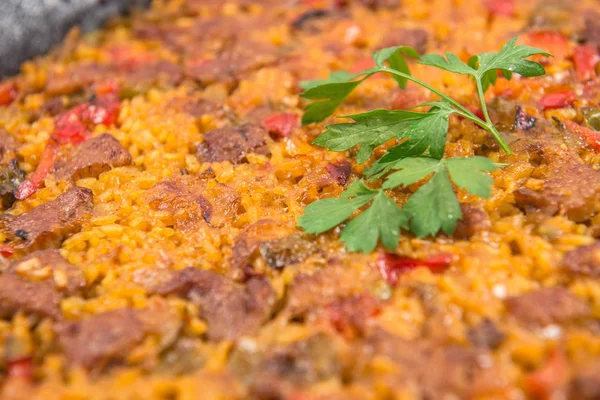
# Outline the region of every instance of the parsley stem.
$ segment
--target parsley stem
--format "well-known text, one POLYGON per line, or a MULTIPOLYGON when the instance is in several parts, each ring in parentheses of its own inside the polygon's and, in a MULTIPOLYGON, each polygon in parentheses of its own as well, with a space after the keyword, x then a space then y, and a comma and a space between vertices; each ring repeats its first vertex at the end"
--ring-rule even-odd
MULTIPOLYGON (((417 84, 423 87, 436 94, 456 107, 465 113, 472 114, 470 111, 457 101, 446 95, 437 89, 418 79, 412 76, 393 69, 386 67, 381 68, 381 72, 387 72, 395 75, 400 76, 417 84)), ((488 126, 481 126, 484 127, 488 126)))
POLYGON ((500 135, 491 120, 487 108, 483 87, 480 79, 475 79, 477 90, 481 105, 481 108, 485 118, 489 131, 494 137, 499 144, 503 151, 507 154, 513 154, 510 148, 500 135))
POLYGON ((455 100, 433 87, 422 81, 412 76, 384 66, 380 71, 400 76, 421 86, 434 93, 450 103, 462 112, 458 113, 467 119, 468 119, 491 133, 499 144, 503 151, 510 155, 512 153, 509 147, 500 135, 491 121, 483 95, 483 89, 479 80, 476 80, 477 88, 481 103, 482 110, 486 121, 482 120, 461 104, 455 100))

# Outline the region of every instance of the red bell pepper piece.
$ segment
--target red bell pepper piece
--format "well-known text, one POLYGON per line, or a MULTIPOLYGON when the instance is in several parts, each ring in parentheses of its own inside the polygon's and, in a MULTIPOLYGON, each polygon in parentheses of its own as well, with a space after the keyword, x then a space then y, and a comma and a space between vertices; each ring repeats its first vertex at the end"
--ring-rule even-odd
POLYGON ((8 244, 0 244, 0 255, 6 258, 7 258, 11 257, 14 253, 14 249, 12 245, 8 244))
POLYGON ((528 389, 536 398, 543 399, 552 399, 556 393, 567 380, 568 368, 567 362, 562 351, 554 350, 544 365, 537 370, 526 376, 525 381, 528 389))
POLYGON ((107 94, 98 97, 95 102, 86 104, 86 107, 82 110, 81 119, 84 123, 89 124, 97 125, 101 124, 107 126, 116 124, 119 115, 120 105, 120 99, 114 94, 107 94))
POLYGON ((570 120, 567 120, 563 122, 570 132, 576 135, 586 142, 594 151, 599 152, 600 150, 600 132, 582 126, 570 120))
POLYGON ((294 130, 298 127, 298 115, 291 113, 276 113, 278 114, 273 114, 265 118, 261 121, 261 126, 267 130, 271 134, 277 137, 282 138, 289 137, 294 130))
POLYGON ((513 0, 491 0, 484 3, 484 7, 492 14, 498 16, 506 16, 510 17, 515 15, 515 6, 513 0))
POLYGON ((395 286, 400 276, 404 273, 417 268, 418 267, 423 266, 434 272, 440 272, 446 269, 450 264, 452 260, 452 254, 448 253, 442 253, 422 260, 413 258, 390 253, 381 253, 378 258, 377 263, 377 268, 382 276, 390 285, 395 286))
POLYGON ((0 85, 0 106, 6 106, 11 104, 17 96, 18 92, 16 85, 12 82, 7 82, 0 85))
POLYGON ((18 378, 23 379, 29 381, 33 378, 33 361, 31 357, 26 357, 20 359, 12 360, 8 361, 7 366, 7 373, 8 377, 14 378, 18 378))
POLYGON ((46 146, 36 170, 31 176, 31 177, 21 184, 16 193, 15 196, 19 201, 27 198, 37 191, 50 171, 52 170, 58 148, 58 144, 51 139, 46 146))
POLYGON ((573 59, 576 73, 579 80, 583 82, 594 78, 596 75, 595 67, 600 59, 598 52, 595 46, 587 45, 583 45, 575 47, 573 59))
POLYGON ((88 139, 91 136, 82 120, 82 113, 87 109, 88 105, 87 104, 82 104, 57 116, 55 124, 55 129, 52 135, 52 138, 61 144, 78 144, 88 139))
POLYGON ((546 94, 541 98, 539 102, 539 106, 544 110, 563 108, 572 106, 575 99, 575 95, 572 91, 568 90, 563 90, 565 91, 560 91, 546 94))
POLYGON ((553 55, 554 59, 564 59, 568 55, 569 49, 569 40, 565 35, 557 31, 551 30, 538 30, 529 32, 524 39, 530 45, 542 49, 553 55))

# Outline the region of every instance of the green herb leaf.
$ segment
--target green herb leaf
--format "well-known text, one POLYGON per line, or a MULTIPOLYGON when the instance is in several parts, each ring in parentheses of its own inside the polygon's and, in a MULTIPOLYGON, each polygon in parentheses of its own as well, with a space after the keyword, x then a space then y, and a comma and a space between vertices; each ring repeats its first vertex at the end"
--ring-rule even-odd
POLYGON ((422 186, 408 199, 403 208, 410 218, 410 230, 419 238, 437 234, 441 230, 447 234, 451 234, 454 230, 458 219, 462 217, 461 208, 454 192, 448 176, 448 171, 443 163, 439 165, 437 171, 428 182, 422 186))
POLYGON ((379 238, 385 247, 391 250, 395 250, 398 244, 400 229, 407 227, 406 222, 406 216, 394 201, 387 196, 383 190, 379 190, 372 203, 368 208, 355 218, 349 222, 343 230, 340 238, 345 244, 349 251, 362 251, 369 254, 376 246, 379 238))
POLYGON ((534 55, 538 55, 550 56, 550 54, 539 49, 533 47, 521 45, 516 45, 517 38, 514 38, 505 44, 499 52, 496 53, 490 52, 472 56, 467 65, 453 53, 446 53, 446 57, 436 54, 429 54, 422 56, 420 62, 423 64, 432 66, 449 71, 465 75, 471 75, 477 80, 481 81, 484 91, 491 85, 495 84, 497 80, 497 75, 496 71, 500 70, 507 79, 511 79, 513 71, 521 75, 529 77, 544 75, 545 71, 542 65, 534 61, 526 60, 526 58, 534 55))
POLYGON ((334 113, 337 108, 348 95, 361 83, 369 76, 366 76, 360 80, 345 82, 329 82, 313 86, 301 94, 302 97, 309 99, 318 100, 307 105, 302 120, 303 125, 322 121, 334 113))
POLYGON ((425 178, 438 169, 440 165, 440 160, 423 157, 415 157, 413 158, 407 158, 397 161, 393 167, 394 169, 398 169, 400 170, 389 175, 383 185, 383 189, 392 189, 401 186, 407 186, 417 182, 425 178))
POLYGON ((432 66, 448 71, 453 72, 460 74, 467 75, 473 75, 477 72, 475 69, 462 61, 459 57, 452 53, 449 52, 445 53, 446 57, 438 54, 428 54, 421 56, 420 61, 421 64, 432 66))
POLYGON ((345 190, 339 198, 332 198, 319 200, 312 203, 305 208, 304 213, 298 220, 298 226, 302 227, 304 231, 311 234, 324 232, 335 227, 343 222, 347 219, 356 211, 372 200, 378 192, 366 187, 362 181, 355 181, 345 190))
MULTIPOLYGON (((387 61, 390 68, 404 73, 410 76, 410 71, 404 56, 416 59, 420 57, 418 52, 413 48, 409 46, 395 46, 393 47, 385 48, 378 51, 373 54, 373 58, 377 67, 381 69, 385 67, 385 62, 387 61)), ((407 83, 407 79, 401 76, 393 75, 392 76, 401 88, 405 88, 407 83)))
POLYGON ((346 71, 341 70, 337 71, 331 72, 328 79, 321 79, 309 80, 301 81, 299 85, 305 91, 314 87, 329 83, 345 82, 349 81, 354 78, 356 74, 353 74, 346 71))
POLYGON ((467 190, 469 193, 477 195, 481 197, 488 198, 491 193, 491 187, 493 184, 493 178, 481 171, 493 171, 498 169, 491 159, 476 156, 468 158, 451 158, 445 160, 452 180, 456 185, 467 190))
POLYGON ((416 112, 400 110, 376 110, 365 113, 345 116, 356 121, 355 123, 336 124, 327 126, 325 132, 312 143, 333 151, 345 151, 357 145, 360 146, 357 156, 357 162, 364 163, 372 153, 373 149, 393 138, 409 140, 403 146, 394 148, 388 152, 384 161, 406 157, 406 155, 419 155, 428 150, 431 156, 435 158, 442 158, 444 151, 449 115, 455 111, 450 107, 441 108, 433 107, 429 112, 416 112), (397 150, 402 150, 402 154, 396 154, 397 150))
POLYGON ((498 70, 510 72, 514 72, 527 77, 540 76, 545 74, 545 70, 542 65, 534 61, 526 60, 526 58, 535 55, 539 55, 550 56, 550 54, 540 49, 528 46, 520 45, 516 45, 517 38, 514 38, 505 44, 498 53, 482 53, 473 57, 477 60, 477 78, 479 79, 490 70, 498 70))

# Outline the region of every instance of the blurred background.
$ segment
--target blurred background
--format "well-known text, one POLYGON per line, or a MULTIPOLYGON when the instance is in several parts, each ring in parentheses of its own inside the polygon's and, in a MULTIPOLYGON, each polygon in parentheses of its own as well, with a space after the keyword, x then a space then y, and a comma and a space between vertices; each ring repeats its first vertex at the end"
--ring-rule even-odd
POLYGON ((102 25, 107 18, 113 15, 125 14, 134 8, 139 8, 148 6, 151 0, 0 0, 1 5, 0 22, 0 78, 18 73, 20 65, 23 61, 47 51, 62 40, 71 28, 79 25, 83 31, 92 30, 102 25))

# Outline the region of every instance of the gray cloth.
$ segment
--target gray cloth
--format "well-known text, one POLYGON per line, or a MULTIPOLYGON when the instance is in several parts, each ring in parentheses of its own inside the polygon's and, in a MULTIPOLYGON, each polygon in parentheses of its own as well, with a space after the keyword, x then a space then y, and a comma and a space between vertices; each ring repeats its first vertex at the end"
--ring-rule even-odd
POLYGON ((79 25, 85 32, 100 27, 107 17, 125 12, 134 7, 143 7, 149 4, 151 0, 0 0, 0 77, 17 73, 22 62, 35 56, 46 52, 61 41, 72 27, 79 25))

